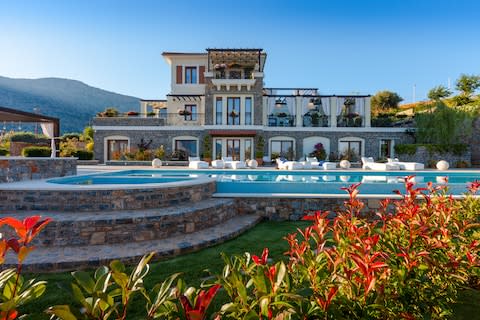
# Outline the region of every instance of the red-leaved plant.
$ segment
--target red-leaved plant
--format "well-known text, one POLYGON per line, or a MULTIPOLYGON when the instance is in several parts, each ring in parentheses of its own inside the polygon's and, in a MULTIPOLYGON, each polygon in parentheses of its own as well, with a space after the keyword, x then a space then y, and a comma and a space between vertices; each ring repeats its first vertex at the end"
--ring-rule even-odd
POLYGON ((25 304, 29 301, 39 297, 44 293, 46 285, 46 281, 36 281, 33 279, 25 282, 21 274, 23 263, 28 255, 35 248, 31 244, 32 241, 39 233, 51 220, 50 218, 43 219, 39 216, 26 217, 23 221, 10 217, 0 218, 0 228, 6 225, 12 228, 16 236, 8 239, 0 239, 0 264, 4 264, 5 256, 10 249, 17 255, 17 267, 3 270, 0 274, 0 291, 4 293, 0 297, 0 319, 4 319, 8 320, 15 319, 19 316, 18 307, 25 304))
POLYGON ((405 177, 406 191, 399 200, 383 200, 374 215, 368 212, 364 203, 357 197, 359 183, 344 189, 350 195, 343 208, 335 213, 335 218, 331 219, 332 212, 318 211, 304 218, 313 224, 285 237, 289 245, 287 271, 279 273, 283 263, 268 265, 268 248, 260 257, 252 255, 224 257, 226 265, 222 274, 217 280, 225 289, 232 302, 223 305, 220 313, 228 318, 295 319, 401 319, 445 318, 450 315, 459 290, 468 282, 469 277, 478 276, 480 263, 479 257, 480 235, 477 214, 480 208, 480 201, 472 196, 480 187, 479 181, 469 185, 469 192, 463 200, 456 200, 445 192, 445 186, 435 187, 430 183, 424 188, 416 188, 413 177, 405 177))

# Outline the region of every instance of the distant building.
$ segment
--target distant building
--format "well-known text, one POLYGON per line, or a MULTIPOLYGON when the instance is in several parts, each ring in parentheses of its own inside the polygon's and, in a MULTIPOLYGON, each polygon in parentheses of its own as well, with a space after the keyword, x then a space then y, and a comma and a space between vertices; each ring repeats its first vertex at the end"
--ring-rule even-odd
POLYGON ((264 71, 267 55, 262 49, 206 49, 205 53, 188 53, 166 52, 162 54, 171 67, 171 90, 165 100, 141 100, 140 111, 136 117, 96 117, 93 122, 95 133, 95 155, 101 162, 117 159, 120 153, 137 147, 138 143, 152 141, 149 148, 154 149, 163 145, 167 154, 177 151, 193 156, 201 156, 214 159, 229 156, 241 160, 250 159, 262 154, 268 157, 280 155, 297 160, 312 152, 316 143, 322 143, 328 155, 337 157, 348 155, 355 158, 365 155, 380 158, 393 156, 395 143, 406 143, 411 139, 405 132, 405 128, 391 128, 371 127, 370 95, 333 95, 320 93, 317 88, 264 88, 264 71), (211 137, 212 145, 210 154, 204 154, 204 136, 211 137))

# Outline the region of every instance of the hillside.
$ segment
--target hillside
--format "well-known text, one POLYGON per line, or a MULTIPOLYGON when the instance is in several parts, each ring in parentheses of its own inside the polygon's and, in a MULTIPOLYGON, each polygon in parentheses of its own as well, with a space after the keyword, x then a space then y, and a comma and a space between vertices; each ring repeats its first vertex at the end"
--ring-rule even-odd
POLYGON ((91 120, 98 112, 102 111, 107 107, 115 106, 119 111, 139 110, 139 98, 118 94, 89 86, 79 81, 66 79, 56 78, 26 79, 14 79, 0 76, 0 106, 16 109, 28 112, 32 112, 35 107, 39 108, 42 114, 55 117, 60 118, 61 128, 61 133, 70 132, 77 132, 82 131, 85 126, 89 124, 91 120))

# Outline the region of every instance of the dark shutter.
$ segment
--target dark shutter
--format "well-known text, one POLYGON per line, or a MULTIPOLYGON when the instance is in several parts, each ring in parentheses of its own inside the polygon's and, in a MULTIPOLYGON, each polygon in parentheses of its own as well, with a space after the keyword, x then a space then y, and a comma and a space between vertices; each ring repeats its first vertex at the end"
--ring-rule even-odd
POLYGON ((205 82, 204 71, 205 73, 205 66, 199 66, 199 82, 200 84, 204 84, 205 82))
POLYGON ((182 76, 182 66, 176 66, 176 82, 177 84, 181 84, 183 83, 182 76))

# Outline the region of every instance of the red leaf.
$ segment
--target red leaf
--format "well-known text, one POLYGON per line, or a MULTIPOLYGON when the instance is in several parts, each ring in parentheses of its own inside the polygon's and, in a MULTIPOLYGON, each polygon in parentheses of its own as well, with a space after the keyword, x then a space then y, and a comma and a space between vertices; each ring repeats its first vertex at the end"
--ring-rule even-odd
POLYGON ((14 238, 7 240, 8 247, 9 246, 11 248, 18 254, 20 250, 20 244, 18 240, 14 238))

